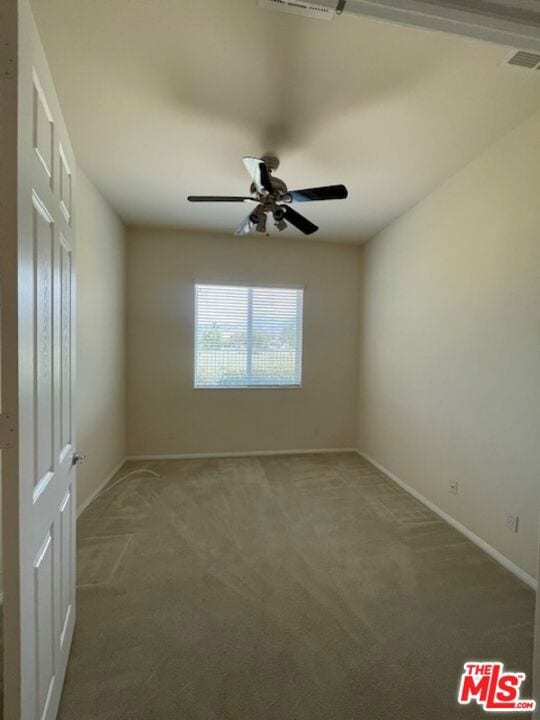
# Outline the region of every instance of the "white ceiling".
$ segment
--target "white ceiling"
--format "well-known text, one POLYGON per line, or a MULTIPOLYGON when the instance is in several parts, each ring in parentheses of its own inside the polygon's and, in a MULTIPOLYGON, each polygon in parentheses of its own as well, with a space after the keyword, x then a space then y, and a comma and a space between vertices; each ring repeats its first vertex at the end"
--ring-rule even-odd
POLYGON ((343 16, 329 23, 259 9, 255 0, 36 0, 33 6, 79 162, 127 223, 231 232, 247 213, 244 205, 190 205, 184 197, 188 194, 246 194, 249 182, 240 157, 274 150, 282 160, 278 174, 292 188, 343 182, 349 187, 349 200, 296 206, 322 228, 315 238, 359 242, 372 235, 540 107, 540 72, 506 67, 509 49, 452 36, 394 25, 364 17, 343 16))

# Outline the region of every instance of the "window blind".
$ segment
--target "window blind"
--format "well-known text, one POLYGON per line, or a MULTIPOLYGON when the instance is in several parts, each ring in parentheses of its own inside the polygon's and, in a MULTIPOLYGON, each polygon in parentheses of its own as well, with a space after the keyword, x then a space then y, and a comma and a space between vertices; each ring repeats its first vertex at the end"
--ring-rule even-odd
POLYGON ((302 346, 303 289, 208 285, 196 284, 195 289, 195 387, 236 387, 301 386, 302 346))

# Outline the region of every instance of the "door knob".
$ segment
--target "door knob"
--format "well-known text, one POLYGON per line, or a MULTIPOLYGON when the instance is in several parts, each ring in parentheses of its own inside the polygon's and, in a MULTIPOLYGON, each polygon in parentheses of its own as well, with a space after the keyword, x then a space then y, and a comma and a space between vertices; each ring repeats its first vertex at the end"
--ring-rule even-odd
POLYGON ((82 454, 76 453, 74 453, 73 456, 72 460, 72 464, 73 466, 84 463, 86 459, 86 456, 82 454))

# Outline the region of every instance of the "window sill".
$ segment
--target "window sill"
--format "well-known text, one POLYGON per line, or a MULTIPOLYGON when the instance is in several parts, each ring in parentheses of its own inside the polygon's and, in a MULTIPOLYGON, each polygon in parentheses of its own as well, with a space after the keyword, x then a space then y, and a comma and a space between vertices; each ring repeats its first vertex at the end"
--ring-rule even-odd
POLYGON ((236 386, 232 385, 214 386, 194 386, 193 389, 206 391, 207 390, 295 390, 302 389, 303 385, 242 385, 236 386))

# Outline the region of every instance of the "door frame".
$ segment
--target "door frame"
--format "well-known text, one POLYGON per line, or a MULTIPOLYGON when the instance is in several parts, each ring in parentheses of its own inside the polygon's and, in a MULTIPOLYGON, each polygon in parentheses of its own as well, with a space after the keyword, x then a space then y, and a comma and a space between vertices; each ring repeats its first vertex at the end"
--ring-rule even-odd
MULTIPOLYGON (((0 315, 1 384, 0 423, 2 510, 3 609, 19 607, 19 582, 5 583, 5 577, 18 579, 18 566, 13 561, 16 553, 5 554, 6 543, 16 541, 19 535, 19 425, 18 421, 19 399, 18 364, 18 196, 18 23, 19 17, 17 0, 8 0, 3 3, 0 16, 0 110, 3 126, 0 151, 3 161, 0 170, 0 196, 2 200, 2 211, 0 215, 0 315)), ((4 620, 2 629, 4 646, 3 661, 4 704, 17 707, 17 702, 12 696, 16 681, 14 669, 20 662, 20 618, 10 610, 9 627, 4 620)))

